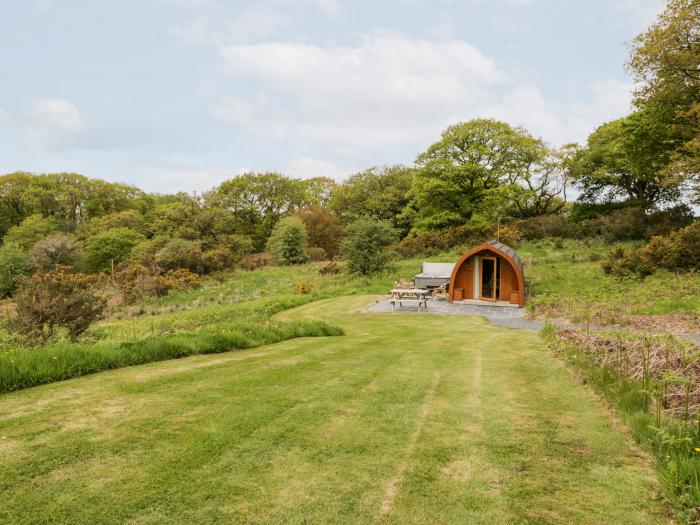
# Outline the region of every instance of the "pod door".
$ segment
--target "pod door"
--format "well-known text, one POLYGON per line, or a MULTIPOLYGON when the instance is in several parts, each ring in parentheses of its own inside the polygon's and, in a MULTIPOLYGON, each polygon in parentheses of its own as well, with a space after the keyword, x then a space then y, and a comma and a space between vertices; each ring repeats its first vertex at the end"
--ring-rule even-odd
POLYGON ((496 301, 498 296, 498 259, 495 257, 481 257, 480 272, 480 300, 496 301))

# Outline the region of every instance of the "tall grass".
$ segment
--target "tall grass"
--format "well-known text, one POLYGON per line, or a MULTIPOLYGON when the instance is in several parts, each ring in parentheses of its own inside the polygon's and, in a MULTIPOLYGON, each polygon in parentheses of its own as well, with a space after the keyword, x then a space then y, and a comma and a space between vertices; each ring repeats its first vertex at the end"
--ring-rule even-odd
MULTIPOLYGON (((652 453, 656 470, 671 503, 675 507, 683 521, 697 523, 700 518, 700 413, 689 411, 687 394, 685 404, 675 411, 664 409, 664 397, 670 380, 679 380, 669 372, 662 380, 653 380, 648 372, 648 358, 641 363, 644 372, 641 378, 630 378, 625 369, 632 365, 624 356, 608 363, 618 364, 602 364, 591 355, 590 350, 558 336, 553 326, 549 325, 542 331, 545 339, 553 350, 581 372, 587 382, 613 406, 620 418, 631 430, 635 440, 652 453)), ((689 382, 685 392, 690 392, 689 382)))
POLYGON ((199 354, 208 354, 247 349, 299 337, 342 336, 342 329, 317 321, 298 321, 300 322, 243 324, 213 329, 203 329, 194 333, 182 333, 149 337, 136 342, 100 342, 91 345, 65 343, 43 348, 17 349, 0 353, 0 392, 6 392, 122 367, 199 354))

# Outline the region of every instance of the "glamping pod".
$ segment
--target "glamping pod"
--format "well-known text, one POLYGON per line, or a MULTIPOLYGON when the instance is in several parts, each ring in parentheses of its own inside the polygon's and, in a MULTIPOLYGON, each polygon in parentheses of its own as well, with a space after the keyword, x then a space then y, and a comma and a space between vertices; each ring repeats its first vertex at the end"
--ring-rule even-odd
POLYGON ((492 301, 507 302, 521 307, 525 307, 525 297, 523 263, 513 249, 499 241, 490 241, 471 250, 459 259, 453 269, 450 281, 448 302, 467 300, 492 301))

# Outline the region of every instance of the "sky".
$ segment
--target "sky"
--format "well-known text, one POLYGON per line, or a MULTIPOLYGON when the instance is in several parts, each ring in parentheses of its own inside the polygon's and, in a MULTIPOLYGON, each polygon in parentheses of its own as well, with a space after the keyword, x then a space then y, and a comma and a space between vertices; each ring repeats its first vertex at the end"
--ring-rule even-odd
POLYGON ((633 83, 625 68, 631 40, 648 26, 663 7, 662 0, 254 0, 0 0, 0 172, 76 172, 91 177, 132 184, 153 192, 203 192, 233 176, 249 171, 277 171, 296 177, 328 176, 338 180, 372 166, 412 163, 451 124, 479 117, 496 118, 527 129, 553 146, 583 141, 598 125, 629 113, 633 83))

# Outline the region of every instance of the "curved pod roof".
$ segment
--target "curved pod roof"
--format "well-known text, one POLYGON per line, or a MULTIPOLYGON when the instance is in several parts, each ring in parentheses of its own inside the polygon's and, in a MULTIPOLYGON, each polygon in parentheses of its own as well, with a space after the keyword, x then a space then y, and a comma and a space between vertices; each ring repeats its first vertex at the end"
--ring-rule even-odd
POLYGON ((457 274, 463 264, 471 257, 483 251, 489 251, 500 256, 508 262, 514 268, 518 283, 518 306, 525 307, 524 266, 522 261, 514 249, 498 241, 490 241, 472 249, 458 260, 454 267, 450 281, 449 302, 453 302, 453 293, 457 274))

